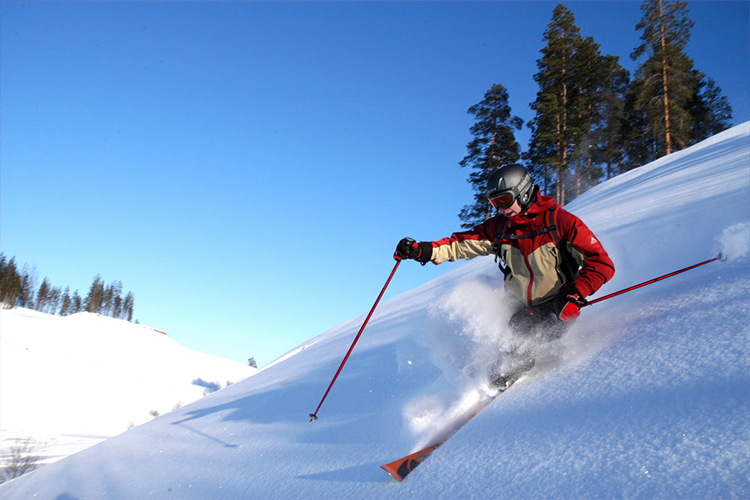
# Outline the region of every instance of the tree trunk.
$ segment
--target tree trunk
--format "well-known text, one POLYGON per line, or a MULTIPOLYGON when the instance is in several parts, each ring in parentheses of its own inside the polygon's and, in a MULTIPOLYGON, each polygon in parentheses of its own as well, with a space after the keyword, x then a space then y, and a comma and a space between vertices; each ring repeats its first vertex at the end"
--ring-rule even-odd
POLYGON ((666 152, 667 155, 671 154, 672 150, 671 126, 669 104, 669 97, 668 74, 667 70, 668 66, 668 62, 666 46, 666 30, 662 0, 659 0, 660 24, 662 59, 662 75, 664 94, 663 100, 664 104, 665 130, 666 152))

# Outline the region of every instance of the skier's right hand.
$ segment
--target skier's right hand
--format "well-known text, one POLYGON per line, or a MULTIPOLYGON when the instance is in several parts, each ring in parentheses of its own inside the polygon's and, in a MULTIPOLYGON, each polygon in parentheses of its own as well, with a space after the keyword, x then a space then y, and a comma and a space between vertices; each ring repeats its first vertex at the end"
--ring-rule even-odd
POLYGON ((413 238, 403 238, 398 244, 394 255, 394 259, 399 261, 405 259, 413 259, 423 264, 423 265, 430 261, 432 254, 432 244, 429 242, 423 242, 417 243, 413 238))

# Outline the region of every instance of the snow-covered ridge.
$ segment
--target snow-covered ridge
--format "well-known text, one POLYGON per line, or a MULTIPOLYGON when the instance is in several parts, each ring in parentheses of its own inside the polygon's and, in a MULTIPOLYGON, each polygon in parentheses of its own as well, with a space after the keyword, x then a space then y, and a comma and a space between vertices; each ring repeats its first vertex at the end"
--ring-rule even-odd
MULTIPOLYGON (((378 467, 407 454, 435 438, 457 409, 471 400, 479 384, 476 376, 506 340, 503 326, 508 317, 498 271, 492 257, 472 260, 414 290, 381 303, 318 415, 319 420, 308 425, 308 414, 314 410, 365 317, 356 318, 315 337, 250 378, 0 487, 2 499, 41 498, 321 499, 342 498, 395 499, 536 498, 745 498, 750 490, 750 439, 746 430, 750 408, 750 360, 746 352, 750 333, 750 124, 745 123, 691 148, 601 184, 568 206, 591 227, 615 261, 618 273, 600 292, 600 296, 710 258, 722 250, 730 257, 585 309, 580 319, 560 342, 548 345, 532 375, 507 391, 454 436, 399 485, 378 467)), ((394 263, 384 258, 384 278, 394 263)))

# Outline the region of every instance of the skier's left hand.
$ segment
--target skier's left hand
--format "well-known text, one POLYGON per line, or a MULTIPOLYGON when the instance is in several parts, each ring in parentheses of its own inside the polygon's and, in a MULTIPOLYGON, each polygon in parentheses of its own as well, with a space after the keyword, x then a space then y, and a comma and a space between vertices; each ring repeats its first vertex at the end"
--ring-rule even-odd
POLYGON ((558 314, 558 318, 565 324, 572 324, 580 314, 580 308, 584 306, 587 302, 580 293, 573 289, 565 292, 561 304, 558 314))

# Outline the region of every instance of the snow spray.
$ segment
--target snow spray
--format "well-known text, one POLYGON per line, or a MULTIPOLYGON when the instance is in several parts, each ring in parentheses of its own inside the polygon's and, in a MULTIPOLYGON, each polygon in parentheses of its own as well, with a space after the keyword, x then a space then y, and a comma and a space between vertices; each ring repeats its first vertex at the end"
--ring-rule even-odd
POLYGON ((742 257, 750 253, 750 223, 745 222, 733 225, 725 229, 717 239, 714 250, 731 259, 742 257))

